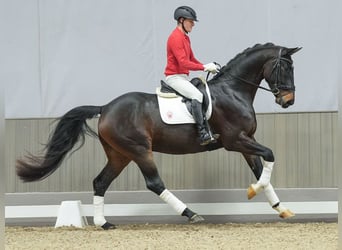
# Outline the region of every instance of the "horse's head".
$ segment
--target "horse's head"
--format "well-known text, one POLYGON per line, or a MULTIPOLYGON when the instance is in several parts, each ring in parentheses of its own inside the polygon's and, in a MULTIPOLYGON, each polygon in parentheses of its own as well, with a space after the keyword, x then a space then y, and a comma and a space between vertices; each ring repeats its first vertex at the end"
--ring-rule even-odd
POLYGON ((294 78, 293 69, 293 62, 291 58, 293 54, 302 48, 280 48, 276 57, 267 61, 264 67, 263 71, 263 75, 274 95, 276 103, 280 105, 284 108, 286 108, 294 104, 295 96, 294 92, 295 92, 294 78))

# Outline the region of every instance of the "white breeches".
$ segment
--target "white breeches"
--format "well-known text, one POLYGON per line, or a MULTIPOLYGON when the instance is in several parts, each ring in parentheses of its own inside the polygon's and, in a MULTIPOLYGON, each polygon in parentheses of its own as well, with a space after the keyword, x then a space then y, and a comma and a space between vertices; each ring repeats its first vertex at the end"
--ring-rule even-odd
POLYGON ((177 74, 173 75, 170 75, 165 78, 165 82, 171 87, 181 94, 190 99, 195 99, 199 101, 201 104, 203 101, 203 96, 201 92, 190 82, 187 75, 185 74, 177 74))

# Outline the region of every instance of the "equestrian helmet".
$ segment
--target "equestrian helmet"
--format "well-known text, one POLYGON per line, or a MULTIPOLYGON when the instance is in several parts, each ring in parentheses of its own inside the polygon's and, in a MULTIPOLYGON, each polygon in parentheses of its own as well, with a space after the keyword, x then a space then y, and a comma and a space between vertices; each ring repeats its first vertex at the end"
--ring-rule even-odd
POLYGON ((180 17, 181 18, 182 17, 186 19, 190 19, 198 22, 196 13, 191 7, 185 6, 181 6, 177 8, 174 13, 174 19, 178 21, 180 17))

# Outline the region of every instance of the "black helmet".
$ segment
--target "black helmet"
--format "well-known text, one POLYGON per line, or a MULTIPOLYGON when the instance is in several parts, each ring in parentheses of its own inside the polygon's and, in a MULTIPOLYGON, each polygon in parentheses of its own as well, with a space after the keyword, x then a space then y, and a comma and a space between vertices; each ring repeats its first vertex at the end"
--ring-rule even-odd
POLYGON ((196 13, 191 7, 185 6, 181 6, 176 9, 174 13, 174 19, 178 21, 180 17, 181 18, 182 17, 186 19, 190 19, 198 22, 196 13))

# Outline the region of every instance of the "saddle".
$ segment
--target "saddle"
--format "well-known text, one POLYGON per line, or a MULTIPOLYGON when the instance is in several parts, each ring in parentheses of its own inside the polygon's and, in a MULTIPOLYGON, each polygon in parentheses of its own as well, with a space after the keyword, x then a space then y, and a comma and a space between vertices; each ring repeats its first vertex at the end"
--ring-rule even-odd
MULTIPOLYGON (((157 96, 159 107, 160 114, 163 122, 167 124, 182 124, 195 123, 192 114, 191 99, 185 97, 169 86, 161 79, 161 86, 156 89, 157 96)), ((203 95, 202 110, 208 120, 212 112, 212 108, 210 96, 210 91, 206 83, 202 79, 198 78, 193 78, 190 82, 199 89, 199 90, 203 95)))
MULTIPOLYGON (((186 107, 190 113, 191 114, 192 114, 191 101, 192 100, 184 96, 165 83, 162 79, 160 82, 161 83, 161 87, 157 91, 158 96, 167 98, 171 98, 182 97, 182 102, 185 103, 186 107)), ((202 93, 203 97, 202 108, 204 113, 208 110, 209 104, 209 98, 205 83, 203 81, 201 78, 195 77, 197 78, 193 78, 190 82, 202 93)))

